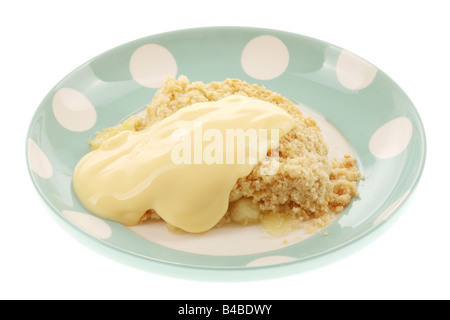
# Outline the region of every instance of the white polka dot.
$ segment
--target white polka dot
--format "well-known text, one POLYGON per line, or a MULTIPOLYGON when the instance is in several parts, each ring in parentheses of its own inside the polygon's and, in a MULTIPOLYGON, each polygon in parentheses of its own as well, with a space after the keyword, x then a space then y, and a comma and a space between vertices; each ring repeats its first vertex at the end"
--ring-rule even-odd
POLYGON ((281 75, 286 69, 289 63, 289 51, 283 42, 279 39, 273 36, 268 35, 264 35, 255 38, 248 42, 242 53, 241 60, 242 67, 247 74, 254 78, 262 80, 268 80, 273 79, 281 75))
POLYGON ((410 190, 409 190, 406 192, 401 196, 393 203, 389 206, 378 216, 374 222, 375 225, 389 218, 389 217, 400 205, 408 195, 410 192, 410 190))
POLYGON ((247 267, 264 266, 276 264, 280 264, 289 262, 297 260, 295 258, 286 256, 269 256, 267 257, 259 258, 255 260, 252 261, 246 265, 247 267))
POLYGON ((364 88, 371 84, 375 77, 378 70, 372 65, 363 59, 347 51, 343 50, 340 54, 337 61, 336 69, 337 77, 340 83, 346 88, 352 90, 359 90, 364 88))
POLYGON ((71 88, 62 88, 55 93, 52 104, 54 114, 58 122, 66 129, 77 132, 85 131, 93 127, 97 119, 97 115, 95 109, 90 101, 80 92, 71 88))
POLYGON ((52 166, 48 158, 38 145, 30 137, 28 140, 28 161, 30 169, 41 177, 47 179, 51 177, 53 173, 52 166))
POLYGON ((175 77, 177 73, 177 64, 171 52, 163 46, 155 44, 147 44, 139 48, 133 53, 129 64, 131 75, 140 85, 151 88, 159 88, 162 82, 167 76, 171 76, 175 77))
POLYGON ((112 231, 109 225, 103 220, 95 216, 86 213, 68 210, 62 210, 61 212, 70 222, 89 234, 99 239, 107 239, 111 237, 112 231))
POLYGON ((395 157, 406 149, 412 137, 413 129, 410 119, 405 117, 399 117, 388 122, 378 129, 372 136, 369 142, 369 148, 371 153, 376 157, 385 159, 395 157))

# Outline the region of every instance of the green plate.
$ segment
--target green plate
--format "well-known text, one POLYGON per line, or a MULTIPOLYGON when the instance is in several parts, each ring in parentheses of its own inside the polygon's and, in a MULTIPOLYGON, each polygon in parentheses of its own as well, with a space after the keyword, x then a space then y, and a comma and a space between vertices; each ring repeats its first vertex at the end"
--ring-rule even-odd
POLYGON ((416 109, 401 88, 383 72, 357 55, 331 44, 296 34, 267 29, 232 27, 211 27, 176 31, 151 36, 133 41, 108 51, 83 64, 58 83, 47 95, 38 108, 31 122, 27 139, 27 157, 30 176, 38 192, 66 230, 87 245, 116 260, 142 269, 174 276, 211 280, 248 280, 286 275, 315 268, 337 260, 355 251, 379 235, 398 213, 417 185, 424 166, 426 149, 424 129, 416 109), (176 235, 169 233, 161 223, 129 228, 94 216, 85 210, 73 193, 71 182, 74 166, 89 149, 88 142, 98 130, 117 124, 128 116, 143 110, 167 75, 185 75, 192 81, 221 81, 227 78, 237 78, 264 86, 289 98, 317 120, 324 132, 332 155, 353 154, 365 179, 359 183, 360 196, 324 230, 313 234, 295 232, 284 237, 275 238, 265 234, 260 226, 243 227, 231 226, 216 229, 202 235, 176 235))

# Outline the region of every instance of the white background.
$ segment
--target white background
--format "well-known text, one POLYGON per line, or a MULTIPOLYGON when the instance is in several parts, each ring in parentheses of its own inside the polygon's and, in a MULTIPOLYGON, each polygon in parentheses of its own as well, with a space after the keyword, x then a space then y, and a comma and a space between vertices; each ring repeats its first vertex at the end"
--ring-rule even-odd
POLYGON ((285 1, 281 0, 237 1, 103 1, 86 1, 2 1, 0 5, 0 43, 1 119, 0 123, 2 148, 0 184, 1 209, 0 222, 0 298, 5 299, 432 299, 450 299, 450 253, 449 164, 448 151, 450 107, 450 44, 447 1, 285 1), (425 171, 407 210, 383 236, 345 259, 312 271, 277 279, 238 283, 199 282, 172 278, 138 270, 104 257, 66 233, 44 209, 28 175, 25 158, 26 132, 35 110, 48 91, 62 78, 85 61, 120 44, 156 33, 194 27, 231 25, 270 28, 293 32, 324 40, 358 54, 388 74, 411 98, 423 120, 427 136, 428 150, 425 171))

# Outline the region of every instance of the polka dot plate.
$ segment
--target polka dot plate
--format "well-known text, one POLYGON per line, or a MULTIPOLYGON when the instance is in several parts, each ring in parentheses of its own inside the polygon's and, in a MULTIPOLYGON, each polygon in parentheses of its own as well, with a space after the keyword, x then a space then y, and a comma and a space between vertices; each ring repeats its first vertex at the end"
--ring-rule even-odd
POLYGON ((351 52, 328 43, 293 33, 267 29, 232 27, 211 27, 176 31, 151 36, 133 41, 108 51, 86 62, 63 79, 48 93, 38 108, 30 125, 27 141, 27 157, 30 176, 38 192, 66 230, 89 246, 118 261, 149 271, 177 276, 217 280, 244 280, 280 276, 303 271, 330 263, 349 254, 377 236, 394 220, 419 181, 425 162, 425 136, 420 117, 410 100, 397 84, 375 66, 351 52), (145 109, 163 80, 168 75, 174 76, 185 75, 192 81, 222 81, 227 78, 237 78, 266 87, 287 97, 319 122, 330 148, 330 156, 339 156, 345 153, 353 153, 364 178, 358 185, 360 195, 325 229, 314 233, 298 230, 283 237, 271 237, 259 226, 239 227, 233 225, 215 229, 200 235, 169 233, 162 222, 133 227, 128 227, 96 217, 84 209, 73 193, 71 181, 75 165, 89 150, 87 143, 96 132, 120 122, 130 115, 145 109))

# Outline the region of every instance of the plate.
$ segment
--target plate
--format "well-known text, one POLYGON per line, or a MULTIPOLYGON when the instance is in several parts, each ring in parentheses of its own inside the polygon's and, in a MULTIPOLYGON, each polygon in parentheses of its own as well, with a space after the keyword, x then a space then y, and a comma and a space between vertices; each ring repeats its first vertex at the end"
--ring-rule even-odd
POLYGON ((424 129, 415 107, 399 86, 378 68, 355 54, 332 44, 301 35, 270 29, 234 27, 208 27, 175 31, 142 38, 112 49, 86 62, 61 80, 44 98, 31 121, 27 138, 27 162, 31 179, 46 205, 65 229, 85 244, 114 259, 141 269, 173 276, 221 280, 244 280, 281 276, 312 269, 340 259, 360 248, 377 237, 396 217, 412 194, 420 178, 425 162, 426 147, 424 129), (331 156, 351 152, 357 159, 359 168, 365 179, 361 180, 358 187, 360 194, 326 229, 313 234, 298 231, 283 237, 271 237, 259 226, 244 227, 232 226, 215 229, 203 235, 178 235, 169 233, 162 222, 129 228, 114 222, 101 219, 87 212, 74 195, 71 184, 74 167, 81 157, 89 151, 87 141, 104 128, 115 125, 129 116, 145 109, 163 80, 168 75, 174 76, 185 75, 192 81, 211 82, 234 78, 264 86, 287 97, 318 121, 329 145, 331 156))

